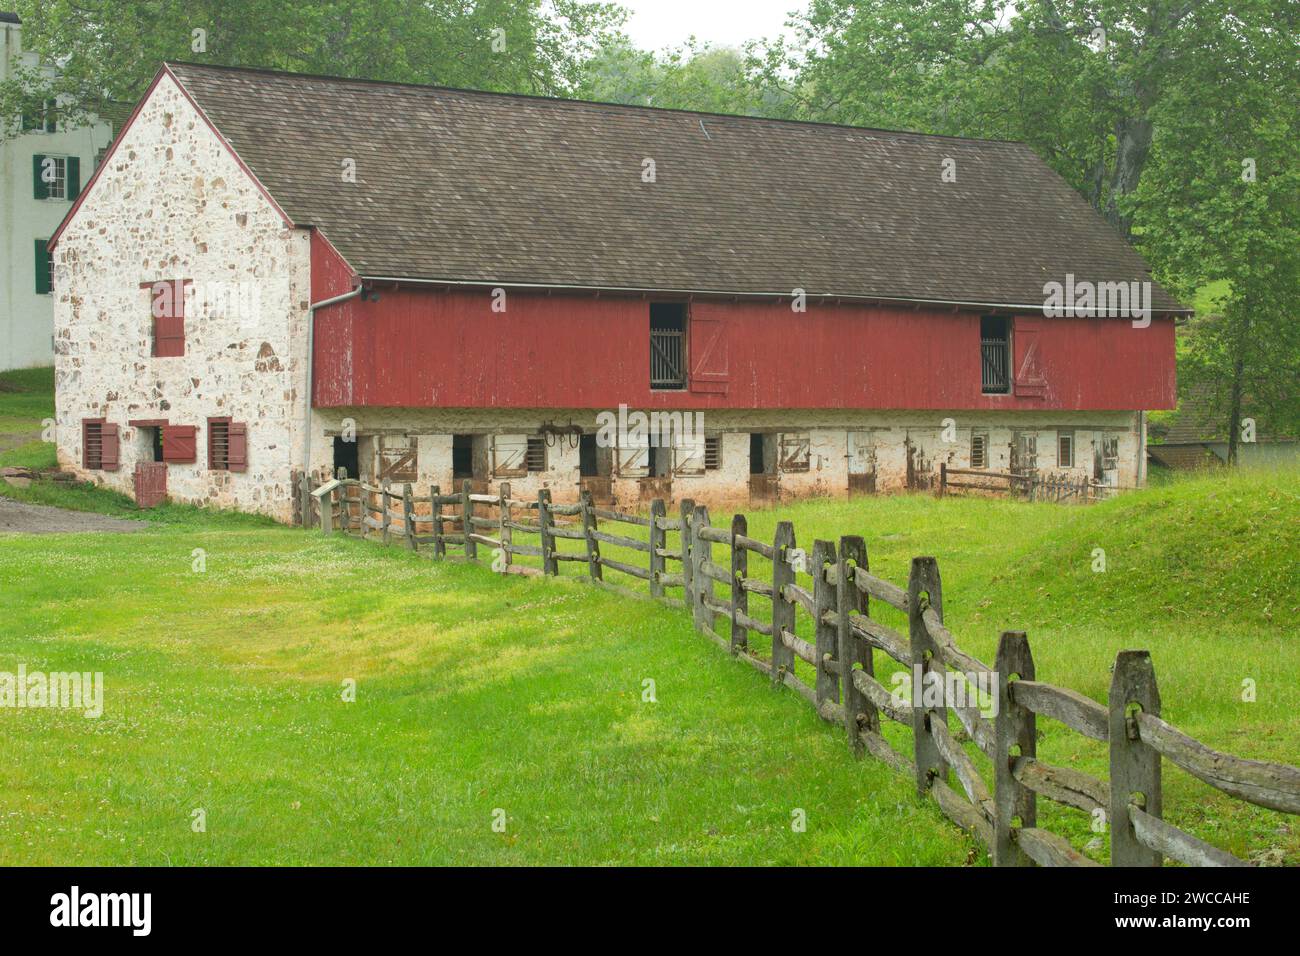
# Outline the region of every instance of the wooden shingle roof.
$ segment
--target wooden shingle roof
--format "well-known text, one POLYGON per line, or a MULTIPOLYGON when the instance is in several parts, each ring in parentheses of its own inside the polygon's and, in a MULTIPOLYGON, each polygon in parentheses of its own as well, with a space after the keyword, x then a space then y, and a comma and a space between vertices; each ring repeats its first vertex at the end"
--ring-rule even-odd
MULTIPOLYGON (((789 295, 796 287, 817 294, 984 305, 1042 307, 1047 281, 1148 281, 1148 266, 1082 198, 1023 144, 270 72, 176 63, 167 67, 296 224, 318 226, 362 276, 570 287, 789 295), (942 182, 944 160, 955 160, 956 182, 942 182), (343 181, 345 160, 355 160, 356 183, 343 181), (653 160, 655 182, 643 182, 645 160, 653 160)), ((1153 283, 1155 311, 1182 310, 1178 303, 1153 283)))

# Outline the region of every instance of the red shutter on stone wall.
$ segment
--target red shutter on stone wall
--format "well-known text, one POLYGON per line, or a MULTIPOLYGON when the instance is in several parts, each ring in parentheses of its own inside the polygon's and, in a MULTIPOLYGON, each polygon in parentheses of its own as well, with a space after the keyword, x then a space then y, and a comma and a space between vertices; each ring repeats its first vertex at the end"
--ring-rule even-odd
POLYGON ((197 461, 196 444, 196 426, 168 425, 163 428, 163 461, 170 463, 191 463, 197 461))
POLYGON ((99 425, 100 431, 100 446, 101 468, 106 471, 117 471, 119 466, 119 442, 118 425, 104 422, 99 425))
POLYGON ((247 427, 245 423, 237 423, 231 422, 228 427, 228 470, 235 472, 245 472, 247 467, 247 427))
POLYGON ((174 280, 161 280, 151 283, 141 283, 141 287, 148 290, 153 332, 153 357, 179 357, 185 355, 185 288, 192 280, 174 280))

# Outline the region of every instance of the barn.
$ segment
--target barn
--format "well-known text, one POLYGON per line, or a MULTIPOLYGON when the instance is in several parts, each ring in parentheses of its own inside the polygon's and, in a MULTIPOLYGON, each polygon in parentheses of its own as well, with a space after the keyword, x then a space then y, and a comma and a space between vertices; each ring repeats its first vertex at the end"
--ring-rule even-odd
POLYGON ((1024 144, 177 63, 165 64, 53 238, 58 453, 62 467, 124 492, 256 511, 288 519, 295 474, 346 469, 365 478, 494 490, 502 480, 523 496, 547 487, 559 502, 584 490, 622 504, 688 497, 717 506, 928 487, 939 466, 1087 476, 1119 488, 1144 482, 1145 411, 1175 405, 1174 322, 1185 310, 1151 279, 1146 263, 1024 144))

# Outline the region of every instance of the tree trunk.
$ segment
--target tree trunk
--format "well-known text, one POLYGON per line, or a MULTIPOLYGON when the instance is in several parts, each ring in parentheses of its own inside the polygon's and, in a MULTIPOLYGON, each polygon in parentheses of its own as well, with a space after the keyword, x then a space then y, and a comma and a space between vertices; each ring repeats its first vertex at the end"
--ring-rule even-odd
POLYGON ((1121 211, 1119 200, 1136 190, 1151 148, 1153 133, 1153 123, 1145 117, 1124 117, 1118 121, 1115 131, 1117 144, 1114 170, 1111 179, 1111 186, 1104 211, 1106 219, 1127 239, 1131 237, 1132 217, 1121 211))

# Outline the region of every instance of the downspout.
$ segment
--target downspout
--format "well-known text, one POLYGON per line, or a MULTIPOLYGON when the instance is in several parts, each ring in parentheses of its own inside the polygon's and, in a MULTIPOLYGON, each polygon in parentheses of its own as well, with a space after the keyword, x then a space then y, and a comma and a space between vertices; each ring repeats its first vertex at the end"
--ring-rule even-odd
POLYGON ((311 440, 312 434, 311 421, 313 404, 312 393, 314 378, 314 324, 317 310, 361 296, 364 287, 359 285, 351 291, 310 305, 309 310, 306 373, 304 452, 304 463, 303 474, 308 475, 310 471, 311 440))

